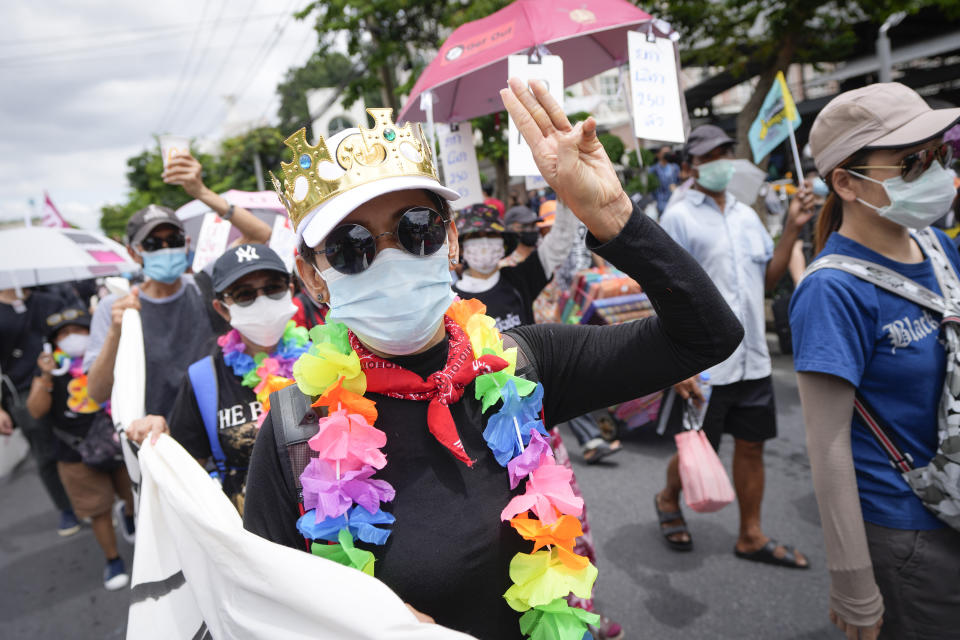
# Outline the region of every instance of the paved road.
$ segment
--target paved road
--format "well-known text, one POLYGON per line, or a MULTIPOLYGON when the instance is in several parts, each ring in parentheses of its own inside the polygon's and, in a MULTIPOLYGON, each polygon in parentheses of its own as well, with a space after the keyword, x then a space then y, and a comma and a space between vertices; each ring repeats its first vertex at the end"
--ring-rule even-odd
MULTIPOLYGON (((595 592, 602 610, 625 626, 628 638, 658 639, 723 638, 792 639, 836 638, 826 617, 827 582, 819 523, 806 457, 800 411, 790 359, 775 356, 775 380, 781 436, 767 448, 767 489, 764 504, 764 523, 768 534, 802 549, 812 559, 812 570, 797 571, 753 564, 735 558, 732 553, 738 522, 735 504, 715 514, 686 513, 696 545, 694 552, 680 555, 667 549, 658 534, 651 496, 662 484, 664 463, 673 452, 672 442, 646 433, 630 439, 611 465, 589 467, 574 461, 586 497, 599 556, 600 578, 595 592)), ((0 483, 0 639, 123 638, 128 598, 127 591, 108 593, 101 586, 102 559, 89 528, 70 538, 59 539, 54 531, 55 515, 30 464, 0 483)), ((728 466, 733 441, 725 440, 721 452, 728 466)), ((133 551, 121 542, 121 553, 129 561, 133 551)))

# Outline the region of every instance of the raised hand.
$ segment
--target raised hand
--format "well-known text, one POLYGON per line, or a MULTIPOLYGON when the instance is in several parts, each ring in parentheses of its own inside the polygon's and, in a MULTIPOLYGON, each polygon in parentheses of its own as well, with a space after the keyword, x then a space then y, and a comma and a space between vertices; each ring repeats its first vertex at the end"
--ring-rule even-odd
POLYGON ((192 197, 197 198, 204 193, 205 186, 202 180, 202 164, 189 154, 180 154, 170 159, 161 177, 165 183, 181 185, 186 193, 192 197))
POLYGON ((632 213, 633 205, 622 187, 612 164, 596 135, 596 121, 591 117, 573 127, 559 105, 553 98, 542 81, 532 81, 529 88, 517 78, 511 78, 507 89, 501 90, 501 99, 530 148, 541 175, 561 199, 601 242, 608 241, 618 234, 632 213))

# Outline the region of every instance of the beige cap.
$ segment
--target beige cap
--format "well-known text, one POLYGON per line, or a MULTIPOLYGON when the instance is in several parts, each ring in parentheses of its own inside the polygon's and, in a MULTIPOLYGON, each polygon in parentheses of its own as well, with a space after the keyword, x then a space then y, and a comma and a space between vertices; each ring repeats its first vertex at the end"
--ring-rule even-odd
POLYGON ((937 137, 960 120, 960 108, 933 110, 916 91, 900 83, 877 83, 838 95, 821 110, 812 126, 809 142, 817 170, 825 179, 831 171, 856 152, 866 148, 898 148, 916 145, 937 137))

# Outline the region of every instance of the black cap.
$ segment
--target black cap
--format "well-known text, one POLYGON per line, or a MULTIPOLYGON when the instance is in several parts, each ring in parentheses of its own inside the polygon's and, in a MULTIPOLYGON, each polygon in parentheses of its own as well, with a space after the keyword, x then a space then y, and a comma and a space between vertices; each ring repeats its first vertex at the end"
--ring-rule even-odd
POLYGON ((735 140, 727 135, 721 128, 714 125, 707 124, 699 126, 691 131, 684 150, 687 155, 692 156, 701 156, 706 154, 721 146, 735 144, 735 140))
POLYGON ((285 264, 278 254, 264 244, 244 244, 228 250, 215 261, 212 271, 212 284, 215 292, 219 294, 239 279, 251 273, 258 271, 271 271, 289 275, 285 264))
POLYGON ((58 332, 64 327, 73 325, 90 328, 90 316, 86 310, 76 307, 67 307, 56 313, 52 314, 46 318, 47 334, 52 341, 58 332))
POLYGON ((166 207, 151 204, 133 214, 128 221, 126 228, 127 239, 130 245, 136 245, 140 243, 157 227, 164 224, 170 224, 184 231, 183 224, 172 210, 166 207))
POLYGON ((513 223, 528 224, 537 222, 540 218, 533 210, 525 206, 520 205, 509 208, 504 217, 504 225, 508 226, 513 223))

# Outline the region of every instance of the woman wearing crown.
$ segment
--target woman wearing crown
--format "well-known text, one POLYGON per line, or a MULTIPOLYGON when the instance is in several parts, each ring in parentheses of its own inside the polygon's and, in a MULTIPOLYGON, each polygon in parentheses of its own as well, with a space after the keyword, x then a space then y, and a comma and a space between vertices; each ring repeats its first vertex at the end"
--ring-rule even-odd
POLYGON ((423 616, 481 639, 502 640, 530 635, 579 640, 596 616, 566 605, 568 594, 588 598, 598 570, 573 551, 582 501, 569 490, 569 471, 553 461, 544 427, 669 386, 727 358, 741 340, 742 328, 707 276, 694 260, 631 204, 597 138, 593 119, 573 126, 540 82, 530 88, 514 79, 501 96, 532 150, 543 177, 590 231, 590 248, 642 283, 659 315, 655 318, 612 327, 536 325, 499 333, 476 301, 453 300, 448 269, 457 262, 457 234, 448 203, 460 196, 438 182, 430 149, 417 128, 394 126, 388 109, 370 109, 376 127, 347 130, 311 147, 301 132, 287 139, 295 158, 284 165, 285 185, 274 182, 294 222, 300 245, 297 267, 309 292, 330 306, 328 324, 311 330, 312 347, 293 367, 297 385, 275 393, 256 442, 249 469, 244 527, 266 539, 311 552, 377 576, 423 616), (563 629, 558 635, 542 636, 546 628, 563 629))

